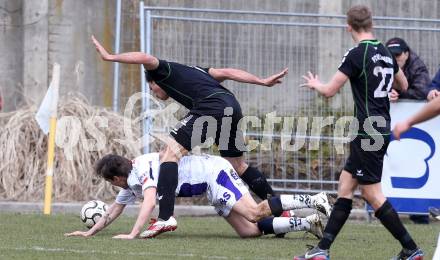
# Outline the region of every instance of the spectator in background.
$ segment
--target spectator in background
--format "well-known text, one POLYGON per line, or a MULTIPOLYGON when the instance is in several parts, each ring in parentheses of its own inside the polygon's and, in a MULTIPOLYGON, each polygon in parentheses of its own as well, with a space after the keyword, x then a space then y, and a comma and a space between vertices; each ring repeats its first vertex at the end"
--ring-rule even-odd
MULTIPOLYGON (((416 53, 412 51, 404 40, 398 37, 387 40, 386 46, 395 58, 397 62, 407 79, 408 83, 408 91, 401 93, 394 89, 389 93, 390 101, 396 101, 401 98, 419 100, 425 100, 428 93, 427 87, 430 81, 428 70, 425 64, 416 53)), ((429 224, 429 216, 425 215, 410 215, 410 219, 417 224, 429 224)))
POLYGON ((439 96, 440 96, 440 67, 439 69, 428 87, 428 91, 427 100, 430 101, 439 96))
POLYGON ((399 66, 404 73, 407 79, 408 83, 408 90, 401 93, 394 89, 393 88, 390 94, 390 101, 396 101, 402 98, 406 99, 425 100, 428 93, 427 88, 430 81, 430 78, 428 70, 424 62, 419 58, 417 54, 412 51, 404 40, 400 38, 393 38, 387 41, 386 45, 395 58, 399 66))

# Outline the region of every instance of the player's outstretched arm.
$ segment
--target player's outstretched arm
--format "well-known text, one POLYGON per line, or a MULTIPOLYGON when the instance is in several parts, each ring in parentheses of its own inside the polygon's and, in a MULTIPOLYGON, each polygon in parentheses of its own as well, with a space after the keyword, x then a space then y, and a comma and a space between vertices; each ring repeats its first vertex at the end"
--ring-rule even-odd
POLYGON ((401 91, 406 92, 408 88, 408 82, 402 70, 399 67, 399 70, 394 76, 393 88, 397 89, 401 91))
POLYGON ((233 80, 238 82, 247 83, 265 86, 270 87, 274 86, 274 85, 282 83, 282 78, 286 76, 288 72, 288 67, 279 72, 266 78, 260 78, 246 71, 238 69, 230 68, 210 68, 208 73, 218 81, 221 82, 225 80, 233 80))
POLYGON ((104 228, 109 225, 121 214, 125 207, 125 205, 119 204, 115 202, 109 207, 109 208, 105 214, 92 228, 87 231, 75 231, 70 233, 66 233, 65 236, 78 236, 89 237, 94 235, 104 228))
POLYGON ((397 123, 393 130, 393 133, 396 139, 399 140, 402 133, 406 132, 408 130, 414 125, 423 122, 432 118, 440 114, 440 98, 435 98, 435 99, 431 101, 426 105, 417 113, 404 121, 400 122, 397 123))
POLYGON ((152 212, 154 209, 156 201, 156 193, 157 189, 154 187, 150 187, 143 191, 144 199, 141 205, 141 207, 136 221, 130 234, 121 234, 113 237, 113 238, 120 239, 133 239, 137 237, 141 231, 147 220, 149 216, 152 212))
POLYGON ((304 74, 303 79, 307 81, 299 86, 303 87, 307 87, 315 90, 326 97, 331 97, 335 95, 339 90, 341 88, 342 88, 348 79, 348 78, 345 74, 338 70, 329 82, 325 84, 320 81, 317 74, 316 76, 309 71, 306 76, 304 74))
POLYGON ((146 70, 153 70, 157 68, 160 61, 155 57, 151 55, 141 52, 131 52, 116 54, 110 54, 100 43, 92 34, 91 39, 93 44, 103 60, 108 61, 124 63, 129 64, 143 64, 146 70))

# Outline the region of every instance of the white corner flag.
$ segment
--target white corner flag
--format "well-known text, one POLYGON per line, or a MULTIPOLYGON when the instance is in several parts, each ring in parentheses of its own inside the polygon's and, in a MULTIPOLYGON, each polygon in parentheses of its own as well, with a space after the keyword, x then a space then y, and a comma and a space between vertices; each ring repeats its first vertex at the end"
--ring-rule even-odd
POLYGON ((57 110, 59 90, 60 74, 60 65, 56 62, 53 67, 52 80, 50 84, 47 92, 44 98, 36 115, 36 120, 40 127, 46 135, 49 133, 48 144, 48 150, 46 176, 45 183, 44 200, 44 204, 43 213, 46 215, 50 215, 51 211, 52 193, 52 187, 54 167, 55 143, 56 128, 57 110))
POLYGON ((52 80, 50 84, 46 94, 38 110, 35 118, 38 124, 46 136, 49 132, 50 124, 50 118, 52 117, 56 118, 57 112, 57 108, 59 92, 60 72, 60 66, 58 63, 54 63, 53 68, 52 76, 52 80))

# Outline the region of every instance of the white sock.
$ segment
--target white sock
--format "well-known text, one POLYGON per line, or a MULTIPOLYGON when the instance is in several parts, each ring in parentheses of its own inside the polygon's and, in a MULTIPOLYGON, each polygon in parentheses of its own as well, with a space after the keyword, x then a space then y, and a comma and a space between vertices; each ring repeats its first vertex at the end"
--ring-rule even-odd
POLYGON ((287 218, 289 217, 275 217, 273 220, 273 229, 275 234, 288 233, 288 232, 299 231, 306 231, 310 229, 310 225, 306 219, 305 218, 293 217, 287 218))
POLYGON ((296 194, 292 195, 280 195, 280 198, 283 210, 289 210, 305 208, 311 208, 313 207, 312 200, 313 200, 312 196, 304 194, 296 194))

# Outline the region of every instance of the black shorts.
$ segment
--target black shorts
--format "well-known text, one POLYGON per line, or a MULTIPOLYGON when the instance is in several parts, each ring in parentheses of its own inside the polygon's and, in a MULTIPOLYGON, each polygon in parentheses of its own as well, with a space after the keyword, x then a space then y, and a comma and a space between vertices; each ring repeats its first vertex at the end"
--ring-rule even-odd
POLYGON ((390 140, 390 135, 383 135, 384 141, 383 145, 376 151, 365 151, 362 147, 361 140, 367 140, 371 146, 375 142, 373 138, 368 136, 357 136, 350 144, 350 154, 348 158, 344 167, 344 170, 352 174, 352 177, 356 179, 360 185, 364 185, 373 184, 381 182, 382 173, 383 167, 383 159, 386 153, 390 140))
POLYGON ((179 144, 183 146, 186 150, 190 151, 195 147, 205 142, 209 138, 213 138, 215 143, 218 147, 222 157, 238 157, 242 156, 245 150, 242 130, 237 128, 239 121, 243 117, 240 105, 233 95, 225 94, 219 94, 197 103, 184 118, 176 126, 170 133, 179 144))

